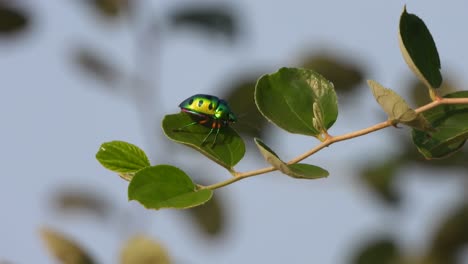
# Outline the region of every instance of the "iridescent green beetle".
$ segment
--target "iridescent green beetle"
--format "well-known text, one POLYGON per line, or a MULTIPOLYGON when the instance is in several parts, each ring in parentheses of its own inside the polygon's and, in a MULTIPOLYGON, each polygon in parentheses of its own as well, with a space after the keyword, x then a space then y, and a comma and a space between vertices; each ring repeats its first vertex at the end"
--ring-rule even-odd
POLYGON ((212 145, 213 147, 216 142, 220 129, 228 126, 237 121, 237 118, 230 108, 227 102, 215 96, 203 94, 196 94, 186 99, 179 104, 181 111, 190 115, 197 121, 195 121, 175 130, 175 131, 179 131, 183 128, 197 124, 201 124, 212 128, 204 139, 203 138, 202 145, 203 145, 212 133, 216 130, 216 133, 212 145))

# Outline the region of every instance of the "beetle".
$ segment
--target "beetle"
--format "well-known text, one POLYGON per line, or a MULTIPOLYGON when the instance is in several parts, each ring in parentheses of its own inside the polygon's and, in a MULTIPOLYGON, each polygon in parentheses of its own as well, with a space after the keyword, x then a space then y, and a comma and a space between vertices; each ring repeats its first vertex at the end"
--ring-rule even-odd
POLYGON ((175 131, 181 131, 183 128, 197 124, 201 124, 212 128, 202 142, 202 146, 214 131, 216 132, 212 146, 215 144, 220 130, 236 122, 237 117, 231 110, 227 102, 213 95, 201 94, 196 94, 186 99, 179 104, 181 111, 190 115, 195 121, 184 126, 174 130, 175 131))

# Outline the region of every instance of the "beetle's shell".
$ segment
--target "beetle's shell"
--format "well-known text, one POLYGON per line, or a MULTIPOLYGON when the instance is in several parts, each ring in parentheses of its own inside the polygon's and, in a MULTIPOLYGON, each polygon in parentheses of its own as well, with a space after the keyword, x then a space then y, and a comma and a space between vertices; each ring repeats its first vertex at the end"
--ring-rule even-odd
POLYGON ((184 113, 185 112, 202 117, 208 117, 212 119, 223 121, 227 124, 228 121, 235 121, 235 115, 231 111, 226 101, 222 100, 215 96, 203 94, 197 94, 188 98, 178 105, 184 113))
POLYGON ((203 115, 214 116, 216 108, 219 106, 220 99, 215 96, 202 94, 197 94, 188 98, 179 104, 179 106, 183 111, 195 114, 199 114, 203 115))

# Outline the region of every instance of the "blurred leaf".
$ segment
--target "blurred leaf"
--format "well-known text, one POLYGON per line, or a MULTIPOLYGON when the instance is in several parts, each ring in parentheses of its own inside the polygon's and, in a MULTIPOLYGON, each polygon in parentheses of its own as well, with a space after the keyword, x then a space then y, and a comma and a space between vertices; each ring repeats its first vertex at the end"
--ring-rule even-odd
POLYGON ((232 9, 225 6, 193 6, 189 7, 185 6, 180 8, 172 13, 170 19, 173 26, 177 28, 186 27, 193 27, 198 28, 210 34, 222 34, 227 38, 232 41, 236 38, 239 33, 239 30, 232 9))
POLYGON ((359 86, 363 79, 364 71, 361 66, 354 63, 348 61, 343 58, 336 57, 332 55, 315 54, 305 59, 301 65, 305 68, 313 70, 320 73, 324 77, 332 82, 337 93, 344 92, 349 93, 359 86))
MULTIPOLYGON (((464 144, 468 137, 468 105, 440 105, 423 113, 426 118, 437 131, 428 133, 417 130, 413 130, 412 136, 414 144, 415 144, 420 152, 427 159, 444 158, 458 151, 464 144)), ((443 96, 446 98, 468 98, 468 91, 461 91, 443 96)))
POLYGON ((332 83, 327 80, 319 74, 311 70, 295 68, 282 68, 275 73, 263 75, 257 83, 255 93, 255 101, 262 115, 275 124, 289 132, 314 136, 320 139, 323 133, 334 124, 337 118, 338 113, 337 98, 332 83))
POLYGON ((79 66, 81 70, 90 76, 100 81, 104 82, 108 85, 110 85, 118 83, 118 78, 121 74, 119 70, 111 63, 107 60, 102 57, 102 55, 95 51, 90 50, 92 49, 81 48, 73 55, 73 59, 75 63, 79 66))
POLYGON ((458 263, 454 260, 458 259, 459 254, 468 244, 468 204, 464 204, 453 211, 444 217, 445 218, 437 229, 433 239, 431 247, 428 253, 432 258, 439 260, 439 263, 458 263))
POLYGON ((267 162, 277 169, 285 174, 294 178, 307 179, 315 179, 327 177, 329 175, 328 171, 316 166, 302 163, 288 165, 279 158, 275 152, 259 139, 255 138, 255 142, 258 148, 263 156, 267 162))
POLYGON ((418 16, 406 12, 406 5, 400 19, 399 32, 400 48, 406 62, 418 78, 428 86, 426 87, 436 88, 440 87, 442 80, 442 76, 440 72, 440 61, 436 46, 430 33, 424 22, 418 16))
MULTIPOLYGON (((432 101, 427 90, 422 82, 417 79, 412 79, 408 86, 410 91, 411 100, 415 105, 420 106, 430 103, 432 101)), ((453 82, 454 81, 448 80, 446 79, 438 90, 438 94, 440 95, 444 95, 450 93, 456 92, 458 90, 453 82)))
POLYGON ((222 128, 213 147, 209 139, 215 140, 213 135, 202 145, 203 140, 212 128, 197 124, 186 127, 181 131, 177 130, 194 121, 187 113, 180 113, 178 114, 166 115, 162 124, 164 132, 168 138, 174 141, 188 146, 196 150, 225 168, 229 170, 241 160, 245 153, 245 145, 242 139, 232 128, 228 127, 222 128))
POLYGON ((0 36, 9 36, 15 33, 25 30, 30 23, 30 20, 28 14, 24 13, 24 11, 18 8, 4 2, 0 2, 0 36))
POLYGON ((225 97, 233 112, 237 113, 239 121, 232 125, 239 133, 247 134, 252 137, 260 137, 267 123, 265 118, 260 113, 255 103, 254 99, 255 85, 257 80, 255 76, 254 78, 242 78, 233 85, 227 89, 228 93, 225 97))
POLYGON ((401 123, 423 131, 429 130, 433 130, 429 122, 425 119, 423 115, 417 113, 411 108, 407 104, 404 99, 395 92, 390 89, 384 87, 375 81, 369 80, 368 84, 371 89, 373 94, 377 101, 381 106, 388 116, 389 120, 393 121, 393 124, 401 123))
POLYGON ((109 18, 115 18, 122 14, 123 12, 128 10, 130 6, 129 6, 132 1, 126 0, 84 0, 86 1, 101 15, 104 17, 109 18))
POLYGON ((222 201, 219 199, 219 195, 213 197, 204 204, 184 211, 190 214, 195 223, 204 233, 213 237, 221 234, 224 230, 226 221, 225 212, 222 201))
POLYGON ((92 192, 90 189, 73 187, 73 188, 66 187, 62 187, 53 195, 52 200, 54 207, 58 212, 63 213, 69 213, 77 211, 82 211, 84 210, 100 217, 107 217, 110 213, 110 206, 107 200, 100 196, 98 192, 92 192))
POLYGON ((133 173, 143 168, 150 166, 150 162, 144 151, 132 144, 122 141, 113 141, 104 143, 100 146, 99 150, 96 155, 97 160, 101 163, 101 165, 108 169, 118 173, 133 173))
POLYGON ((129 200, 136 200, 149 209, 173 208, 180 209, 184 209, 197 206, 206 203, 212 196, 213 192, 209 189, 197 190, 195 185, 186 173, 175 167, 168 165, 159 165, 157 166, 147 167, 137 172, 131 181, 128 187, 128 196, 129 200))
POLYGON ((87 253, 78 245, 73 241, 67 238, 63 235, 51 229, 47 228, 42 228, 40 231, 42 240, 44 241, 49 251, 60 263, 67 264, 90 264, 95 263, 87 253))
POLYGON ((393 240, 389 239, 382 239, 373 241, 365 245, 364 244, 350 263, 357 264, 396 264, 401 263, 401 258, 399 250, 397 246, 393 240))
POLYGON ((142 235, 138 235, 140 236, 135 236, 128 240, 121 252, 120 257, 120 264, 171 264, 172 262, 166 249, 160 244, 142 235))
POLYGON ((405 164, 399 159, 387 159, 380 162, 368 162, 366 167, 362 169, 361 174, 361 178, 364 183, 381 199, 391 205, 396 205, 400 200, 400 195, 395 188, 395 183, 398 169, 405 164))

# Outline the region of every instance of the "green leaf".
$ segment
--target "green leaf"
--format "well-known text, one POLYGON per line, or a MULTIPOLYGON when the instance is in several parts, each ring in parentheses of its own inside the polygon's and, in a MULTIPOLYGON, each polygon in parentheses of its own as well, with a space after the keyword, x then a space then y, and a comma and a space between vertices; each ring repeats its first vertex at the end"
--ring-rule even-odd
POLYGON ((257 138, 254 138, 254 142, 255 142, 260 152, 267 162, 274 166, 276 168, 280 168, 280 166, 282 166, 287 165, 282 161, 281 161, 276 153, 264 143, 261 139, 257 138))
POLYGON ((126 142, 120 141, 110 141, 102 144, 98 151, 96 155, 97 160, 106 168, 115 172, 122 173, 130 173, 135 172, 143 168, 150 166, 150 163, 146 155, 143 150, 132 144, 126 142))
POLYGON ((315 179, 327 177, 329 175, 328 171, 316 166, 301 163, 288 165, 279 158, 275 152, 259 139, 255 138, 254 140, 261 153, 264 157, 267 162, 277 169, 285 174, 294 178, 311 179, 315 179))
POLYGON ((255 91, 255 99, 257 106, 262 114, 270 121, 289 132, 314 136, 320 138, 324 132, 333 125, 336 120, 338 114, 337 99, 332 83, 327 80, 319 74, 311 70, 296 68, 281 68, 278 72, 262 76, 257 83, 255 91))
POLYGON ((435 43, 428 29, 423 21, 415 15, 406 12, 406 5, 400 18, 399 33, 400 48, 407 64, 417 77, 429 87, 436 88, 440 87, 442 80, 442 76, 440 72, 441 64, 435 43))
POLYGON ((142 235, 138 235, 133 237, 127 241, 120 254, 120 264, 132 264, 136 263, 149 264, 153 263, 158 264, 168 264, 173 263, 171 260, 167 251, 161 244, 149 238, 142 235))
POLYGON ((203 140, 209 132, 211 128, 201 125, 194 125, 186 127, 181 131, 178 131, 178 129, 194 121, 192 119, 187 113, 180 113, 178 114, 166 115, 163 120, 162 125, 164 132, 169 139, 193 148, 212 160, 229 170, 241 160, 245 153, 245 145, 242 139, 232 128, 228 127, 223 128, 219 133, 217 140, 214 146, 212 146, 211 140, 214 140, 214 135, 210 136, 207 142, 202 145, 203 140))
POLYGON ((84 249, 75 242, 58 232, 48 228, 41 228, 40 233, 42 239, 46 245, 50 253, 58 260, 62 263, 67 263, 90 264, 95 263, 93 259, 84 251, 84 249))
MULTIPOLYGON (((412 135, 413 141, 422 155, 427 159, 444 158, 458 151, 464 144, 468 137, 468 105, 461 105, 441 105, 424 112, 423 114, 435 130, 435 132, 427 133, 417 130, 413 130, 412 135)), ((468 91, 460 91, 444 96, 444 98, 468 98, 468 91)))
POLYGON ((381 106, 388 116, 389 120, 391 120, 393 124, 402 123, 417 129, 422 130, 430 130, 432 129, 428 121, 421 114, 417 114, 412 108, 411 109, 402 97, 392 90, 384 87, 378 83, 372 80, 368 80, 368 84, 371 89, 374 96, 377 101, 381 106))
POLYGON ((137 172, 131 181, 128 187, 128 194, 129 200, 136 200, 149 209, 173 208, 182 209, 194 207, 205 203, 212 197, 213 191, 208 189, 198 190, 190 178, 181 170, 173 166, 167 165, 159 165, 145 168, 137 172))
POLYGON ((328 171, 325 170, 317 166, 301 163, 296 163, 298 164, 294 164, 288 165, 288 170, 289 168, 290 174, 287 174, 295 178, 312 179, 324 178, 328 176, 329 175, 328 171))

